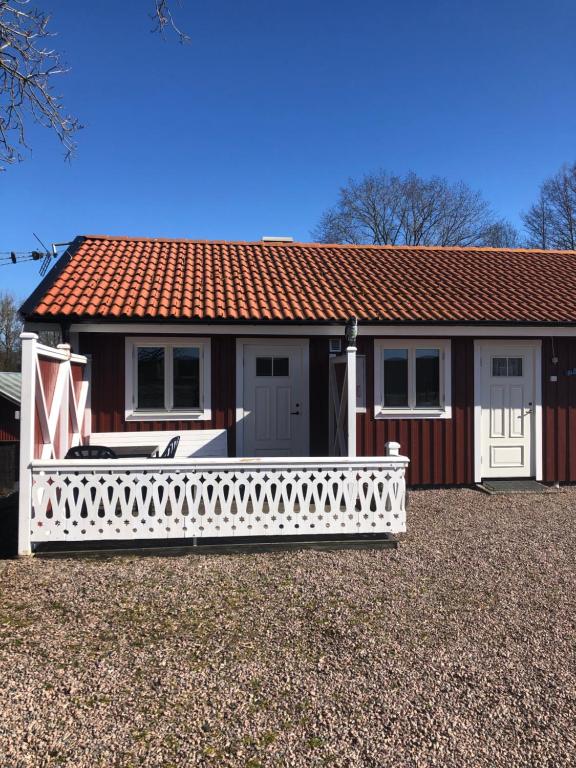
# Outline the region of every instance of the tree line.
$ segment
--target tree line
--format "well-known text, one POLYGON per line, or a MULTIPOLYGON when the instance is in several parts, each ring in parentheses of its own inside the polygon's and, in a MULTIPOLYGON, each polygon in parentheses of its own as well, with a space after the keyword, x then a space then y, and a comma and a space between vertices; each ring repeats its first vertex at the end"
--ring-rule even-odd
POLYGON ((463 182, 451 183, 441 177, 424 178, 411 171, 402 177, 383 170, 365 176, 359 180, 350 179, 340 190, 336 204, 324 212, 312 234, 315 241, 327 243, 456 246, 472 246, 502 248, 525 248, 571 250, 576 249, 576 164, 566 165, 541 184, 536 201, 521 215, 523 230, 519 230, 508 220, 497 217, 483 195, 463 182))

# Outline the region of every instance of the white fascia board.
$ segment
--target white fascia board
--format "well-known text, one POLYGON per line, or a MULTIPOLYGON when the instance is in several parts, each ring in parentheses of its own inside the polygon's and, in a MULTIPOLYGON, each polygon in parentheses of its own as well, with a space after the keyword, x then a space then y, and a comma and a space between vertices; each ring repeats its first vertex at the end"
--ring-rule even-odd
MULTIPOLYGON (((160 322, 136 323, 71 323, 70 332, 141 334, 197 335, 276 336, 313 336, 334 337, 344 335, 345 325, 287 324, 242 324, 238 323, 216 324, 205 323, 201 324, 191 323, 172 324, 160 322)), ((445 325, 364 325, 360 324, 358 328, 359 335, 379 337, 453 337, 495 338, 576 337, 576 325, 570 326, 563 325, 527 326, 445 325)))

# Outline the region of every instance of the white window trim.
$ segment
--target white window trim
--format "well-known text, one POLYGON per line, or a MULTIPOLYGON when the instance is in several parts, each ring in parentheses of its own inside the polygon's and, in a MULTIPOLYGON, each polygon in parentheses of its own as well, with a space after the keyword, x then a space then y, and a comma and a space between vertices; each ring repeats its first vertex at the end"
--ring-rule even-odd
POLYGON ((377 339, 374 343, 374 410, 375 418, 384 419, 402 418, 421 419, 448 419, 452 417, 451 400, 451 340, 435 339, 407 339, 377 339), (440 383, 441 407, 432 409, 424 408, 396 408, 384 407, 384 375, 383 354, 385 349, 409 349, 409 371, 408 375, 409 385, 415 381, 414 360, 413 352, 416 348, 421 349, 430 348, 439 349, 441 354, 440 377, 440 383))
MULTIPOLYGON (((204 338, 160 337, 127 337, 125 341, 125 421, 205 421, 211 419, 211 350, 210 339, 204 338), (199 349, 200 363, 200 407, 196 409, 136 409, 137 377, 137 365, 136 348, 147 347, 163 347, 168 350, 176 347, 194 347, 199 349)), ((172 386, 172 354, 165 354, 165 401, 168 401, 172 386)))

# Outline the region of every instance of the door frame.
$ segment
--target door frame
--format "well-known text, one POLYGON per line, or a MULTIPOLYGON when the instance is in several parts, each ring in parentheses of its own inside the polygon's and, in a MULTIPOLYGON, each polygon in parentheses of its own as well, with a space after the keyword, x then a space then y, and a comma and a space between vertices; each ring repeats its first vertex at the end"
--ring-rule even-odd
POLYGON ((533 369, 534 405, 532 429, 531 462, 531 473, 537 481, 541 481, 543 476, 542 402, 542 339, 525 340, 497 338, 493 339, 474 339, 474 481, 479 484, 482 479, 482 467, 481 463, 482 447, 482 396, 481 357, 483 350, 506 347, 531 348, 534 352, 534 362, 533 369))
MULTIPOLYGON (((306 398, 305 416, 303 427, 304 431, 303 440, 306 447, 304 455, 309 457, 310 451, 310 439, 309 435, 310 425, 309 353, 309 339, 304 337, 284 338, 267 337, 236 338, 236 457, 244 457, 244 419, 245 415, 244 400, 244 366, 245 350, 248 345, 276 346, 280 349, 291 346, 300 346, 302 350, 302 370, 304 379, 302 391, 306 398)), ((285 459, 290 462, 290 456, 285 459)))

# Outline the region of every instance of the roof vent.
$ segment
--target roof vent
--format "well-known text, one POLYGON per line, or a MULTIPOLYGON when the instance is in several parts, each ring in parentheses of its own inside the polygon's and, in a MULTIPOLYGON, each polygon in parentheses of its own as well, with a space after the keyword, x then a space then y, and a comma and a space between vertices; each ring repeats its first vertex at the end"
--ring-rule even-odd
POLYGON ((294 238, 286 236, 263 236, 261 239, 262 242, 269 243, 290 243, 294 242, 294 238))

